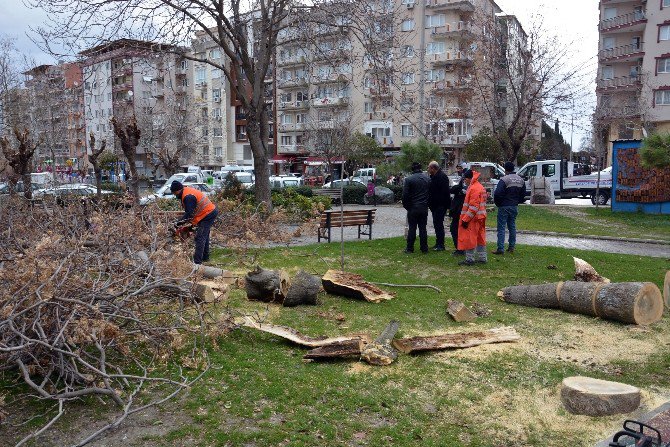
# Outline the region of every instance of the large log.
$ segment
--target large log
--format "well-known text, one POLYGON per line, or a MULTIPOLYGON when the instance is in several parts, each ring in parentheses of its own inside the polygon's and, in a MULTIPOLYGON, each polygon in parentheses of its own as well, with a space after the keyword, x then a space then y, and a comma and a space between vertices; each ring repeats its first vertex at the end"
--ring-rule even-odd
POLYGON ((249 300, 257 300, 265 302, 276 302, 281 303, 284 301, 289 285, 289 277, 285 272, 281 271, 267 270, 257 266, 254 270, 248 273, 245 278, 245 289, 249 300))
POLYGON ((667 271, 665 276, 663 294, 665 305, 666 307, 670 308, 670 270, 668 271, 667 271))
POLYGON ((559 308, 567 312, 591 316, 597 316, 594 303, 596 293, 602 285, 602 283, 594 282, 566 281, 562 286, 559 298, 559 308))
POLYGON ((247 316, 235 321, 239 325, 275 335, 300 345, 313 348, 351 341, 358 340, 368 344, 371 340, 371 336, 367 334, 354 334, 346 336, 330 337, 313 337, 307 336, 292 328, 288 327, 275 325, 267 323, 261 323, 247 316))
POLYGON ((393 345, 400 351, 406 354, 416 352, 436 350, 468 348, 485 344, 508 342, 514 342, 520 340, 520 337, 513 327, 502 327, 489 330, 472 332, 418 337, 413 337, 393 340, 393 345))
POLYGON ((658 321, 662 318, 663 310, 663 301, 660 290, 655 284, 648 282, 630 282, 626 283, 605 284, 596 292, 595 303, 595 311, 598 317, 632 324, 647 325, 658 321))
POLYGON ((574 280, 584 282, 602 282, 609 283, 610 280, 598 274, 596 270, 587 262, 579 258, 573 257, 574 262, 575 266, 575 275, 574 280))
POLYGON ((384 291, 373 285, 365 281, 361 275, 335 270, 328 270, 322 278, 322 283, 325 291, 331 294, 365 300, 369 302, 378 303, 383 301, 392 299, 394 295, 384 291))
POLYGON ((343 358, 357 358, 361 355, 365 342, 360 339, 354 339, 337 342, 327 345, 315 348, 307 352, 303 357, 304 359, 321 360, 325 360, 343 358))
POLYGON ((573 414, 593 416, 601 416, 630 413, 640 406, 641 394, 638 388, 625 384, 579 376, 564 378, 561 388, 561 400, 567 411, 573 414))
POLYGON ((303 304, 309 305, 313 305, 317 304, 317 298, 318 294, 321 289, 321 280, 317 277, 301 270, 292 280, 285 299, 284 300, 283 305, 287 307, 291 307, 303 304))
POLYGON ((559 308, 559 303, 557 291, 562 285, 562 283, 550 283, 552 284, 534 285, 529 285, 513 286, 503 289, 502 294, 503 300, 510 303, 533 307, 546 308, 559 308))
POLYGON ((394 320, 390 322, 375 341, 365 346, 361 354, 361 359, 373 365, 384 366, 391 364, 397 357, 397 352, 391 343, 399 328, 399 322, 394 320))

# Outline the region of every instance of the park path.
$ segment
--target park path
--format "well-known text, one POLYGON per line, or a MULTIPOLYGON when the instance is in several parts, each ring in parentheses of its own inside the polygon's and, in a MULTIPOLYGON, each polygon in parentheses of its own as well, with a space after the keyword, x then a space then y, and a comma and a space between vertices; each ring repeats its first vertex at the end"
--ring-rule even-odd
MULTIPOLYGON (((608 239, 593 237, 581 237, 558 235, 548 233, 526 232, 521 229, 517 235, 517 244, 525 245, 561 247, 571 249, 598 251, 612 253, 646 256, 670 259, 670 241, 648 242, 612 238, 608 239)), ((377 206, 375 222, 373 226, 373 239, 397 237, 404 235, 406 212, 400 205, 377 206)), ((357 227, 345 227, 344 232, 344 241, 357 240, 357 227)), ((301 245, 316 243, 316 235, 305 235, 294 240, 294 243, 301 245)), ((434 240, 429 237, 435 235, 430 214, 428 220, 429 244, 433 244, 434 240)), ((332 229, 332 238, 333 242, 340 240, 340 228, 332 229)), ((488 229, 487 234, 487 240, 493 242, 496 238, 495 229, 488 229)), ((354 205, 345 205, 344 209, 360 209, 369 207, 354 205)), ((451 246, 451 238, 447 226, 447 245, 451 246)))

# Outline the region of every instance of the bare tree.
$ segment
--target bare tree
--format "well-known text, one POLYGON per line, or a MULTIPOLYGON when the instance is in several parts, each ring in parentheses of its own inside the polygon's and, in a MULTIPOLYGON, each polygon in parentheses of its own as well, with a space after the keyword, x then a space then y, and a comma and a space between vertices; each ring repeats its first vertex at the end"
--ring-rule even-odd
POLYGON ((22 177, 24 189, 24 194, 27 199, 32 199, 32 184, 31 180, 32 162, 33 156, 41 141, 33 142, 30 132, 27 128, 22 131, 15 127, 13 132, 17 142, 16 148, 12 145, 7 136, 0 137, 0 145, 3 155, 12 169, 14 174, 11 179, 11 183, 15 184, 18 177, 22 177))
POLYGON ((139 191, 139 176, 137 170, 135 158, 136 149, 140 142, 141 132, 134 117, 132 117, 126 124, 119 122, 114 116, 110 121, 113 127, 115 135, 119 140, 122 151, 126 158, 130 172, 130 186, 135 204, 139 205, 140 196, 139 191))
POLYGON ((100 147, 96 149, 96 141, 95 136, 93 132, 90 132, 90 142, 91 154, 88 155, 88 159, 92 166, 93 166, 96 184, 96 194, 99 201, 101 199, 102 177, 102 172, 101 161, 99 157, 103 154, 106 148, 106 141, 102 140, 100 147))

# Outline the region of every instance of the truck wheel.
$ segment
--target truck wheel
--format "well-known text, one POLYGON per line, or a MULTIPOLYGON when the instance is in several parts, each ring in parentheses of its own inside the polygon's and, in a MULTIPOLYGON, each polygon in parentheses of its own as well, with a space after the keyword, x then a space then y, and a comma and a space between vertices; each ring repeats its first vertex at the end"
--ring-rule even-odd
POLYGON ((596 197, 597 199, 598 205, 606 205, 609 200, 610 196, 608 191, 599 191, 598 195, 592 194, 591 199, 592 204, 595 205, 596 203, 596 197))

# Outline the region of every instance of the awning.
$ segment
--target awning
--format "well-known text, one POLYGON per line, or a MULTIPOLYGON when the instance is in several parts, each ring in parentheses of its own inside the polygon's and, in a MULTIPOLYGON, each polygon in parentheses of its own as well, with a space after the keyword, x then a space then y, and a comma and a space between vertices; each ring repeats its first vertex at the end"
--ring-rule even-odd
POLYGON ((280 164, 293 163, 295 162, 295 158, 291 156, 278 154, 273 157, 270 161, 273 164, 280 164))
MULTIPOLYGON (((326 160, 322 158, 318 157, 307 157, 309 158, 305 159, 304 164, 308 165, 309 166, 317 166, 321 165, 326 164, 326 160)), ((345 162, 345 160, 341 159, 333 159, 332 161, 331 159, 331 164, 341 164, 345 162)))

